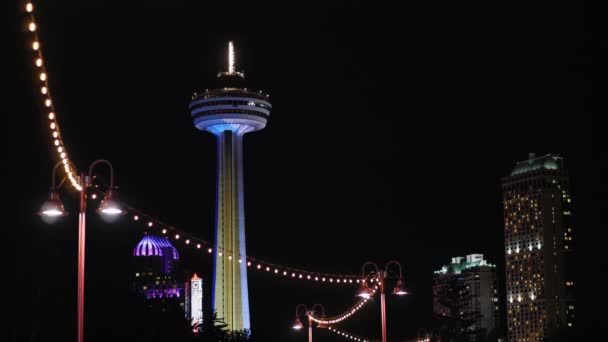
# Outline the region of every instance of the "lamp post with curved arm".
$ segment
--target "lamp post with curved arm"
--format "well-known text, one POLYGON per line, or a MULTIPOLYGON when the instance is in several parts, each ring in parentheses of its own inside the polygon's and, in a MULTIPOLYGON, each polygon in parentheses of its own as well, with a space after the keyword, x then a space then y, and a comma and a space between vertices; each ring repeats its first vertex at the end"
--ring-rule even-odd
MULTIPOLYGON (((323 304, 314 304, 310 310, 309 310, 307 306, 303 304, 298 304, 296 307, 296 312, 294 325, 292 327, 293 329, 298 330, 302 329, 304 327, 300 319, 301 315, 306 315, 308 319, 308 332, 309 342, 313 342, 312 335, 312 321, 311 316, 315 315, 315 310, 320 307, 321 311, 321 317, 325 317, 324 308, 323 304)), ((327 328, 323 323, 319 323, 316 328, 327 328)))
MULTIPOLYGON (((77 342, 83 342, 84 338, 84 294, 85 284, 84 280, 85 270, 85 246, 86 224, 86 205, 87 191, 91 186, 93 168, 100 163, 104 163, 108 165, 110 169, 110 186, 106 195, 97 210, 98 213, 105 215, 117 215, 125 213, 116 200, 116 195, 114 191, 114 177, 113 168, 109 161, 100 159, 95 161, 90 165, 88 176, 84 172, 80 174, 79 182, 82 188, 80 192, 78 247, 78 285, 77 289, 78 293, 77 298, 77 342)), ((65 177, 57 187, 55 185, 56 168, 63 163, 58 162, 53 169, 51 194, 49 199, 43 205, 39 215, 49 217, 65 216, 67 214, 61 201, 58 194, 58 190, 64 182, 65 177)))
POLYGON ((375 270, 375 278, 377 278, 379 283, 381 295, 381 311, 382 333, 382 341, 387 342, 386 321, 385 292, 385 280, 389 277, 388 272, 390 265, 397 265, 399 268, 399 277, 396 285, 392 292, 393 294, 400 295, 410 294, 404 289, 402 270, 401 264, 394 260, 387 262, 384 268, 379 268, 377 264, 373 262, 366 262, 362 267, 362 287, 357 295, 364 298, 370 298, 372 293, 371 289, 367 286, 366 281, 369 276, 364 275, 366 266, 373 266, 375 270))

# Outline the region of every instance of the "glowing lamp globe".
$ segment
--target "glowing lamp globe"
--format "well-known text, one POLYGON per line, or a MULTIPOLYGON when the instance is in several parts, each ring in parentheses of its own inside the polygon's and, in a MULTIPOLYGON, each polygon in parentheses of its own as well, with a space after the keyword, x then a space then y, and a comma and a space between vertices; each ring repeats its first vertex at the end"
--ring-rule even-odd
POLYGON ((116 196, 113 190, 114 189, 110 189, 105 197, 102 201, 97 211, 101 214, 108 215, 118 215, 126 213, 116 199, 116 196))
POLYGON ((67 212, 65 210, 63 204, 59 198, 59 195, 57 191, 52 191, 48 200, 44 202, 39 213, 37 213, 41 216, 52 217, 66 216, 67 212))
POLYGON ((362 298, 367 299, 371 298, 372 293, 371 291, 364 280, 363 279, 362 285, 357 295, 358 296, 362 298))
POLYGON ((409 294, 409 293, 405 288, 403 284, 403 280, 404 279, 400 278, 397 283, 393 291, 393 294, 400 295, 405 295, 409 294))
POLYGON ((300 319, 298 318, 297 317, 292 327, 292 329, 299 330, 303 328, 304 327, 300 319))

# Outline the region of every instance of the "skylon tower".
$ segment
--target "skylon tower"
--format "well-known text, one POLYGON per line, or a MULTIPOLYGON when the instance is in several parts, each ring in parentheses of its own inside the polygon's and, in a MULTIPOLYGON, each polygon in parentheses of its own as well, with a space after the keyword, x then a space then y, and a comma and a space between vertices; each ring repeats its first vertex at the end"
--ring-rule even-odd
POLYGON ((212 306, 217 312, 218 318, 222 318, 231 330, 250 329, 250 324, 245 234, 242 143, 244 134, 263 129, 267 122, 271 107, 267 94, 250 90, 244 87, 244 73, 235 71, 234 45, 229 41, 228 52, 228 70, 218 74, 218 85, 213 89, 194 95, 189 106, 194 124, 197 129, 210 132, 217 137, 217 193, 215 235, 214 272, 212 306))

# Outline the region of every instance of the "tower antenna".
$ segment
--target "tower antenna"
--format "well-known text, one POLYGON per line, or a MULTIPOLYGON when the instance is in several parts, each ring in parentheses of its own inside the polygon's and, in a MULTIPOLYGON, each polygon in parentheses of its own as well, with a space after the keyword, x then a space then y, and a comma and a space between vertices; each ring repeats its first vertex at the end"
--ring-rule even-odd
POLYGON ((231 41, 229 41, 228 46, 228 73, 231 74, 235 72, 235 66, 234 68, 235 62, 235 58, 233 42, 231 41))

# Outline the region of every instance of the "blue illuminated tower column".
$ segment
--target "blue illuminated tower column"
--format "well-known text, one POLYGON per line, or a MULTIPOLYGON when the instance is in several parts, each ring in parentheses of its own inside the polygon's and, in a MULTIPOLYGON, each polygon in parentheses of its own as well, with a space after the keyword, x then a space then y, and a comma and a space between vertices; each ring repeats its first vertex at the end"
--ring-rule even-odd
POLYGON ((245 133, 256 131, 264 128, 270 113, 271 105, 268 101, 268 95, 261 92, 255 92, 243 87, 244 73, 235 71, 233 44, 229 41, 228 71, 218 74, 218 87, 193 96, 189 106, 194 124, 199 130, 207 131, 215 135, 218 143, 217 166, 217 207, 215 232, 214 275, 212 307, 231 330, 250 329, 245 233, 242 151, 242 140, 245 133))

